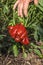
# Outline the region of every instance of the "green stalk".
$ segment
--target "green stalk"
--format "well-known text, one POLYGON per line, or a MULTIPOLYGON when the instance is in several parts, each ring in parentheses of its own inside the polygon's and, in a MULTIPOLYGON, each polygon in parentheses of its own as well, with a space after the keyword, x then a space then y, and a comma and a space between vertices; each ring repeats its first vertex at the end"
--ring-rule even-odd
POLYGON ((23 57, 26 58, 27 56, 27 52, 26 54, 25 49, 23 45, 22 47, 23 53, 23 57))
POLYGON ((15 26, 15 11, 13 9, 13 23, 15 26))

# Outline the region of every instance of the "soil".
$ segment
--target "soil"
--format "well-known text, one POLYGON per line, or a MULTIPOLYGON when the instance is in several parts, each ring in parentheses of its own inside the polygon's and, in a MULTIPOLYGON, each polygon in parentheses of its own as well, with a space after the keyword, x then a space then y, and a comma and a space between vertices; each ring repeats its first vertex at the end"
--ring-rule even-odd
POLYGON ((7 55, 8 56, 2 55, 0 53, 0 65, 43 65, 43 59, 41 59, 36 55, 33 53, 28 53, 28 54, 27 58, 23 58, 22 56, 22 52, 21 55, 20 53, 18 57, 14 57, 13 54, 7 55))
MULTIPOLYGON (((23 56, 21 52, 18 56, 19 57, 14 57, 14 55, 12 53, 8 54, 7 55, 4 51, 4 54, 1 54, 0 52, 0 65, 43 65, 43 57, 42 59, 40 58, 38 58, 40 57, 32 52, 30 54, 29 52, 27 58, 23 58, 23 56)), ((42 53, 43 55, 43 49, 40 49, 42 53)), ((43 43, 40 43, 40 45, 43 45, 43 43)))

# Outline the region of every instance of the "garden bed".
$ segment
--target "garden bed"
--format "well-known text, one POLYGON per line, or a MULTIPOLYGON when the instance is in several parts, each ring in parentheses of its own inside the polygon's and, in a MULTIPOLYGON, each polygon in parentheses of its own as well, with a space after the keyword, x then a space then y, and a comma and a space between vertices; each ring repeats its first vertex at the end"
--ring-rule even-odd
POLYGON ((19 56, 15 58, 13 55, 6 55, 8 56, 1 55, 0 58, 0 65, 43 65, 43 59, 41 59, 36 55, 33 53, 29 53, 27 58, 25 60, 22 56, 22 54, 19 54, 19 56))

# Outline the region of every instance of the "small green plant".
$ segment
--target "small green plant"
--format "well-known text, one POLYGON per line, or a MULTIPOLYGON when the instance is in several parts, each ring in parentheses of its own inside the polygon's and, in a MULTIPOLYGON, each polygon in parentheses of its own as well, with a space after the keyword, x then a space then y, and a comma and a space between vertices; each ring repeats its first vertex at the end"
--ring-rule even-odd
MULTIPOLYGON (((13 51, 14 56, 18 56, 19 53, 19 50, 20 52, 22 51, 23 54, 23 57, 25 57, 26 58, 27 57, 27 52, 25 51, 33 52, 38 55, 40 58, 43 58, 43 54, 42 54, 39 49, 43 49, 43 45, 41 45, 40 46, 35 43, 41 42, 40 41, 43 42, 43 22, 42 21, 43 20, 43 4, 42 3, 43 1, 42 0, 39 0, 39 4, 36 6, 33 3, 30 4, 30 6, 29 6, 29 10, 28 10, 28 17, 26 18, 26 17, 23 17, 23 18, 20 17, 17 15, 17 11, 15 11, 13 10, 13 6, 15 1, 16 2, 16 0, 13 1, 13 0, 2 0, 0 1, 0 32, 1 34, 0 34, 0 41, 1 41, 0 48, 6 47, 7 46, 8 47, 8 51, 13 51), (8 26, 15 26, 16 24, 22 23, 22 25, 24 26, 24 28, 26 28, 27 31, 28 31, 29 44, 27 45, 21 44, 20 42, 16 42, 15 39, 10 36, 10 34, 9 35, 8 28, 7 28, 8 26), (9 50, 9 48, 11 49, 9 50), (11 46, 9 47, 9 46, 11 46), (22 50, 20 51, 20 50, 22 50), (7 33, 6 32, 7 32, 7 33)), ((13 28, 14 29, 14 28, 13 28)), ((12 32, 11 32, 12 33, 12 32)), ((23 38, 24 39, 24 38, 23 38)))

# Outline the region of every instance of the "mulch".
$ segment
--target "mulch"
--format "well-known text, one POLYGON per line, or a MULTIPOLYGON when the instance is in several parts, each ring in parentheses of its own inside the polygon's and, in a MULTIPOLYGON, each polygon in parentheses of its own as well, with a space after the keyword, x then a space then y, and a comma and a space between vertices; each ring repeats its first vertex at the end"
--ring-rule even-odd
POLYGON ((28 53, 28 54, 27 58, 23 58, 22 55, 22 53, 20 53, 18 57, 14 57, 14 55, 12 54, 8 54, 5 56, 6 55, 1 55, 0 53, 0 65, 43 65, 43 59, 41 59, 36 55, 33 53, 28 53))

